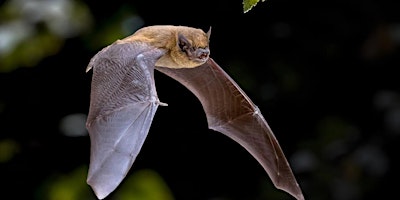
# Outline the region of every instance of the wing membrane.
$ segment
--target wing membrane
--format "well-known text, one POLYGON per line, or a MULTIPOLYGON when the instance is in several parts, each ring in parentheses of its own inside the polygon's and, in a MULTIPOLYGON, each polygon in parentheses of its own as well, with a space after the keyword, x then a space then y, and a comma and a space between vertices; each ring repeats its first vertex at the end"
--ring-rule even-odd
POLYGON ((93 72, 90 108, 87 123, 87 128, 89 132, 91 141, 91 148, 90 163, 87 181, 92 187, 98 198, 103 199, 116 188, 127 174, 138 154, 142 146, 150 128, 154 115, 159 104, 156 92, 153 73, 155 62, 164 52, 139 43, 131 43, 119 44, 115 43, 107 47, 96 55, 89 64, 89 69, 93 67, 93 72))
POLYGON ((195 94, 200 101, 206 113, 209 128, 222 133, 234 140, 244 147, 263 167, 276 187, 287 192, 299 200, 304 199, 300 188, 295 178, 280 146, 272 131, 257 107, 232 79, 225 73, 223 69, 210 58, 205 64, 195 68, 173 69, 158 67, 158 70, 175 79, 186 87, 195 94))

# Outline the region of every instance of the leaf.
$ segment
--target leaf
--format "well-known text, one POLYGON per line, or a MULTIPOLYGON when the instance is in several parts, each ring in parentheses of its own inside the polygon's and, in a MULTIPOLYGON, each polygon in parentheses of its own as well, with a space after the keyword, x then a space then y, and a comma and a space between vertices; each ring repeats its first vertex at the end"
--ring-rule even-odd
MULTIPOLYGON (((243 12, 245 13, 252 9, 259 1, 259 0, 243 0, 243 12)), ((261 0, 263 2, 266 0, 261 0)))

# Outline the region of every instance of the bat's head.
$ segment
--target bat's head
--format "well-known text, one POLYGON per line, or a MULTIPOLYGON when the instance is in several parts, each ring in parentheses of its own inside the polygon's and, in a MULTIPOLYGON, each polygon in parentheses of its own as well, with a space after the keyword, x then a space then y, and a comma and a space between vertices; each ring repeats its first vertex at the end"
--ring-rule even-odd
POLYGON ((181 59, 185 60, 187 67, 194 67, 202 64, 208 60, 210 52, 209 47, 209 34, 204 33, 202 30, 193 28, 192 30, 179 32, 177 35, 177 45, 178 51, 176 52, 181 59))
POLYGON ((160 59, 157 65, 160 66, 175 68, 191 68, 196 67, 204 63, 208 60, 210 53, 209 44, 210 30, 207 34, 203 30, 189 27, 179 26, 175 30, 176 32, 175 37, 174 44, 171 44, 169 53, 167 55, 160 59))

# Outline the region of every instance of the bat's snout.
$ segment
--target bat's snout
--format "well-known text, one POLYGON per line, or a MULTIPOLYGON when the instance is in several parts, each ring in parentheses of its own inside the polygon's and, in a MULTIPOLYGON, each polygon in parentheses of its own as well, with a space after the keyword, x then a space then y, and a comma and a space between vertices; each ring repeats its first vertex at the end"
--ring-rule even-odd
POLYGON ((197 49, 196 53, 196 57, 200 60, 204 60, 208 59, 210 52, 211 51, 207 48, 201 48, 197 49))

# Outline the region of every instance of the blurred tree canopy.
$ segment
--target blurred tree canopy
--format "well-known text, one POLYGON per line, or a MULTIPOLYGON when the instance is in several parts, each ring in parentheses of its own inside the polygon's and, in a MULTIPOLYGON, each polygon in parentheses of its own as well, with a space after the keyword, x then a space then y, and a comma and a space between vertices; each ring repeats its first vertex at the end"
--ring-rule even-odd
MULTIPOLYGON (((207 29, 212 25, 211 56, 237 81, 260 108, 279 141, 305 194, 306 199, 345 200, 388 198, 396 195, 393 182, 399 177, 397 155, 400 132, 400 88, 397 69, 400 64, 400 15, 398 11, 400 1, 354 0, 303 1, 287 0, 270 0, 253 7, 258 1, 231 2, 227 0, 190 2, 178 0, 160 1, 28 0, 8 0, 0 3, 0 166, 2 199, 96 199, 85 181, 89 159, 89 139, 84 125, 89 104, 91 74, 84 71, 91 57, 104 47, 118 39, 128 36, 143 26, 161 24, 183 25, 207 29), (252 12, 246 12, 245 4, 252 12)), ((205 115, 198 100, 180 84, 156 72, 156 81, 159 98, 170 106, 158 110, 148 137, 126 180, 108 199, 162 200, 181 199, 292 199, 287 194, 274 188, 260 165, 241 147, 221 134, 208 130, 205 115)))

